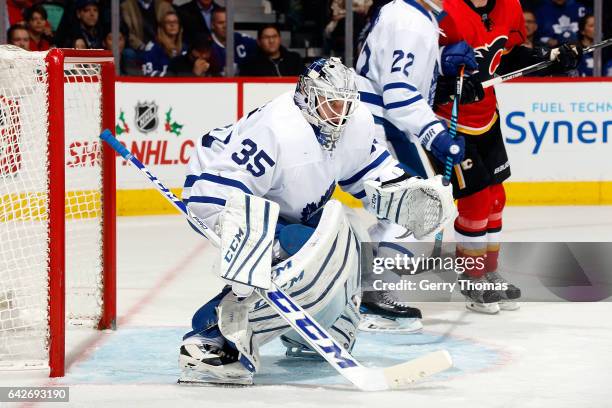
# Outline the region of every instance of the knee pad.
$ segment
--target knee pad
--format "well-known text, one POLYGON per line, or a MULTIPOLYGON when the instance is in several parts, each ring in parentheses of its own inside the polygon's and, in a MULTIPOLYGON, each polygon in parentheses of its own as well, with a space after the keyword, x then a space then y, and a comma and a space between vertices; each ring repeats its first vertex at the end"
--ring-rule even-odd
POLYGON ((497 184, 489 187, 491 199, 491 207, 487 227, 487 236, 488 240, 486 261, 485 266, 487 272, 497 271, 500 245, 499 242, 502 225, 502 215, 506 200, 505 190, 503 184, 497 184))
POLYGON ((458 216, 455 221, 455 229, 459 234, 470 237, 480 236, 486 234, 487 227, 491 206, 491 194, 488 188, 487 188, 466 197, 458 199, 458 216))
POLYGON ((505 190, 503 184, 497 184, 489 187, 490 197, 490 210, 488 218, 487 230, 491 233, 500 232, 502 225, 502 213, 505 206, 506 200, 505 190))

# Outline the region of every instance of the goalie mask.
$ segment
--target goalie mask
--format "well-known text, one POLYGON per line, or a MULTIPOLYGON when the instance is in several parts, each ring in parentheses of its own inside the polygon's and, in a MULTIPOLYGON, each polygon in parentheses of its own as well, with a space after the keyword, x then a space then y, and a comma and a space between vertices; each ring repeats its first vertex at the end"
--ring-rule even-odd
POLYGON ((295 102, 308 122, 313 126, 318 141, 324 149, 330 151, 334 149, 350 116, 354 113, 359 101, 359 94, 356 87, 354 70, 343 65, 339 58, 334 57, 327 59, 321 58, 311 64, 299 78, 294 98, 295 102))

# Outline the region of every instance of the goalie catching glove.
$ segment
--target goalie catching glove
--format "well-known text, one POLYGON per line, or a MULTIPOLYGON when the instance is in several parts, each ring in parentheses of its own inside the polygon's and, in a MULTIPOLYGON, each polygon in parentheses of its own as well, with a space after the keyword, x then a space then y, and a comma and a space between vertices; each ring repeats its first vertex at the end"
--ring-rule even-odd
POLYGON ((453 220, 456 214, 451 185, 444 186, 440 175, 425 180, 420 178, 404 175, 398 178, 384 182, 368 181, 364 183, 366 193, 369 202, 366 209, 380 218, 387 219, 408 229, 418 240, 441 231, 449 221, 453 220))

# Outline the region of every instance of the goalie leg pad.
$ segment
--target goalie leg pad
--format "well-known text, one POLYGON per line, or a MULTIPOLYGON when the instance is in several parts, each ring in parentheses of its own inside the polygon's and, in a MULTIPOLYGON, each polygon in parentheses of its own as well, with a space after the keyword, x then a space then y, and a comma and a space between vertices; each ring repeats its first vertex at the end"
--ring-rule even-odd
POLYGON ((218 306, 217 311, 219 318, 219 329, 224 337, 230 344, 234 348, 240 353, 239 359, 243 366, 252 372, 258 371, 260 367, 260 360, 258 344, 252 340, 252 331, 248 321, 248 314, 250 308, 258 298, 256 294, 251 295, 248 299, 239 299, 231 292, 226 295, 218 306))
MULTIPOLYGON (((353 288, 358 286, 358 271, 360 248, 359 243, 349 225, 342 206, 337 200, 331 200, 325 205, 319 225, 309 240, 295 255, 273 267, 272 272, 274 281, 288 292, 290 296, 317 319, 322 319, 322 311, 336 309, 334 313, 329 312, 330 317, 327 321, 317 320, 322 326, 329 328, 342 312, 347 301, 344 296, 346 286, 353 288), (339 294, 341 300, 336 307, 335 300, 339 294)), ((289 331, 289 326, 278 314, 261 299, 250 308, 249 318, 254 340, 260 346, 289 331)))
MULTIPOLYGON (((359 288, 355 279, 348 281, 343 292, 338 294, 326 308, 325 310, 318 314, 315 318, 323 327, 328 328, 331 336, 347 350, 351 352, 356 340, 357 329, 361 320, 361 317, 358 311, 358 294, 359 288)), ((322 359, 320 355, 310 348, 308 344, 295 331, 291 331, 281 336, 281 340, 287 348, 286 355, 289 357, 295 357, 315 359, 322 359)))

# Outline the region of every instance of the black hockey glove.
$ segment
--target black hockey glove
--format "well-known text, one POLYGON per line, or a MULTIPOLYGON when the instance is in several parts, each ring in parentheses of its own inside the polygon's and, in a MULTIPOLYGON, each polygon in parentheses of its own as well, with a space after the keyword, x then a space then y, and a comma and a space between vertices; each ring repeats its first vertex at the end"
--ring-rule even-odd
POLYGON ((535 59, 539 61, 556 61, 547 71, 546 73, 552 75, 565 73, 576 68, 581 60, 582 56, 582 49, 580 46, 570 45, 566 43, 559 46, 561 47, 551 49, 547 47, 535 47, 533 51, 535 59))
POLYGON ((551 56, 555 56, 555 51, 558 51, 558 55, 556 56, 557 64, 561 70, 566 72, 571 70, 576 69, 581 60, 582 56, 582 48, 579 46, 572 46, 568 44, 564 44, 559 47, 555 49, 551 50, 551 56))
MULTIPOLYGON (((463 79, 463 85, 460 102, 462 104, 468 104, 478 102, 484 98, 484 90, 480 82, 478 75, 465 75, 463 79)), ((457 78, 455 77, 439 76, 436 87, 435 102, 436 105, 449 103, 453 101, 456 90, 456 84, 457 78)))

